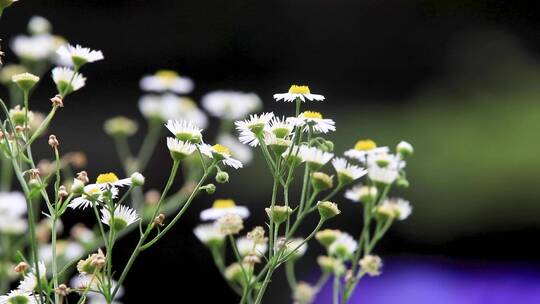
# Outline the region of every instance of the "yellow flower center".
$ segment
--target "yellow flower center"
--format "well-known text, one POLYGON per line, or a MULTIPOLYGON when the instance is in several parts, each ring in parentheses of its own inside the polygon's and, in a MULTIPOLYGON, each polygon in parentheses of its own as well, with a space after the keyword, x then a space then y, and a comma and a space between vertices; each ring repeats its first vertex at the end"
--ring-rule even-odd
POLYGON ((374 149, 378 146, 376 144, 373 140, 367 139, 365 140, 359 140, 355 145, 355 150, 362 151, 366 151, 374 149))
POLYGON ((100 187, 97 186, 95 187, 90 188, 88 191, 86 191, 89 195, 93 195, 99 193, 100 191, 100 187))
POLYGON ((292 85, 289 89, 289 91, 288 92, 292 94, 310 94, 310 90, 308 86, 304 85, 292 85))
POLYGON ((177 72, 170 70, 160 70, 156 72, 155 75, 156 76, 165 80, 172 80, 178 77, 179 76, 177 72))
POLYGON ((212 145, 212 150, 215 152, 226 155, 230 155, 230 149, 222 145, 218 144, 217 144, 213 146, 212 145))
POLYGON ((306 118, 318 119, 322 119, 322 114, 318 112, 309 111, 305 111, 304 113, 303 111, 303 117, 306 118))
POLYGON ((111 172, 109 173, 100 174, 97 178, 96 182, 97 184, 108 183, 113 183, 119 180, 116 174, 115 174, 111 172))
POLYGON ((231 199, 216 199, 213 204, 213 208, 222 209, 232 208, 236 206, 235 201, 231 199))

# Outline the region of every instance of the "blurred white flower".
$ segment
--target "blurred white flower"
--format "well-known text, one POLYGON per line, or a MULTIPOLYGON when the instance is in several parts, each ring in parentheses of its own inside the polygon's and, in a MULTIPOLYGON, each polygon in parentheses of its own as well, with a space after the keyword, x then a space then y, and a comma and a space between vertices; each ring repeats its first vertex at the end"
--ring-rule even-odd
POLYGON ((233 91, 216 91, 205 94, 202 98, 202 106, 213 116, 224 119, 231 120, 241 119, 247 116, 247 115, 256 111, 262 107, 262 102, 258 95, 252 93, 248 93, 233 91))
POLYGON ((139 109, 144 117, 150 120, 156 120, 162 122, 169 120, 185 120, 193 122, 198 128, 205 128, 208 123, 208 119, 204 112, 198 108, 196 104, 192 99, 184 97, 180 97, 173 94, 155 95, 150 94, 142 96, 139 100, 139 109))
POLYGON ((52 29, 52 26, 50 22, 45 18, 44 17, 36 15, 31 17, 28 24, 28 31, 33 35, 37 35, 50 33, 52 29))
POLYGON ((54 53, 58 47, 59 42, 63 42, 59 37, 46 34, 29 36, 22 35, 16 36, 11 42, 11 47, 13 51, 17 56, 23 60, 38 61, 50 59, 53 57, 54 53))
POLYGON ((145 91, 160 92, 172 92, 180 94, 187 94, 191 92, 194 88, 194 84, 192 80, 188 77, 180 76, 177 72, 170 70, 160 70, 153 75, 149 75, 145 76, 141 79, 140 84, 141 89, 145 91))
POLYGON ((68 93, 79 90, 80 88, 84 87, 86 82, 86 78, 80 73, 75 73, 72 69, 65 67, 57 67, 52 70, 52 78, 56 85, 59 92, 63 93, 64 91, 68 93))
POLYGON ((264 256, 269 246, 265 243, 267 242, 261 243, 257 243, 253 240, 246 237, 241 237, 237 239, 237 247, 239 252, 241 256, 245 256, 251 254, 255 254, 259 256, 264 256))
POLYGON ((236 205, 235 201, 231 199, 216 199, 213 204, 211 208, 206 209, 201 212, 200 216, 201 220, 206 221, 211 220, 215 220, 227 214, 236 214, 243 218, 247 218, 250 214, 249 210, 245 207, 236 205))
POLYGON ((27 211, 27 207, 26 200, 23 194, 19 192, 0 192, 0 232, 11 234, 20 234, 24 233, 27 229, 27 222, 24 216, 27 211))
POLYGON ((103 53, 99 50, 93 50, 89 48, 83 47, 80 45, 74 45, 67 44, 60 47, 56 52, 58 56, 58 60, 59 64, 66 66, 74 66, 79 67, 87 63, 90 63, 104 59, 103 53))
POLYGON ((272 97, 278 101, 283 100, 287 102, 292 102, 299 99, 305 103, 306 99, 312 101, 312 100, 321 101, 325 99, 324 95, 312 94, 310 91, 309 87, 305 85, 291 85, 287 93, 275 94, 272 97))

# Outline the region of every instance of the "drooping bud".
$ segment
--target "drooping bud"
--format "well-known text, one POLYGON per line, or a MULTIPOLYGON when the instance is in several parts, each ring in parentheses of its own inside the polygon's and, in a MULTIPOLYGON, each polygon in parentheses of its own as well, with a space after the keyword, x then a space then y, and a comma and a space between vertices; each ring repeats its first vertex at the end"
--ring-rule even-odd
POLYGON ((331 218, 341 213, 341 212, 338 207, 337 204, 329 201, 325 201, 323 202, 319 201, 317 204, 317 207, 319 211, 319 213, 322 219, 326 220, 331 218))

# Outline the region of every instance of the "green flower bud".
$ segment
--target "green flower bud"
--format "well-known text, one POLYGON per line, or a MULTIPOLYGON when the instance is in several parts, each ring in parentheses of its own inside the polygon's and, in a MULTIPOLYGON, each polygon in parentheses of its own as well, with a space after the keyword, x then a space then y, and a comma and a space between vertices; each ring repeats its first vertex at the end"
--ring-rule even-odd
POLYGON ((312 177, 311 181, 314 188, 315 189, 319 191, 323 191, 329 189, 333 187, 333 177, 326 174, 327 173, 319 172, 314 172, 311 177, 312 177))
POLYGON ((218 183, 227 183, 229 180, 229 175, 228 173, 224 171, 221 171, 216 174, 215 179, 218 183))
POLYGON ((12 81, 17 84, 20 89, 24 91, 28 91, 34 87, 35 85, 40 79, 39 77, 33 74, 26 72, 25 73, 17 74, 13 76, 12 77, 12 81))
POLYGON ((138 129, 138 125, 135 121, 123 116, 118 116, 107 120, 104 124, 104 130, 108 135, 113 136, 130 136, 135 135, 138 129))
POLYGON ((277 205, 270 208, 265 208, 265 210, 270 220, 277 224, 280 224, 287 220, 287 219, 290 215, 292 213, 292 209, 288 206, 277 206, 277 205))
POLYGON ((216 186, 213 184, 208 184, 200 188, 203 188, 206 192, 208 194, 214 194, 216 190, 216 186))
POLYGON ((337 204, 329 201, 323 201, 325 202, 318 201, 317 206, 318 210, 322 219, 326 220, 331 218, 341 213, 341 212, 338 207, 337 204))

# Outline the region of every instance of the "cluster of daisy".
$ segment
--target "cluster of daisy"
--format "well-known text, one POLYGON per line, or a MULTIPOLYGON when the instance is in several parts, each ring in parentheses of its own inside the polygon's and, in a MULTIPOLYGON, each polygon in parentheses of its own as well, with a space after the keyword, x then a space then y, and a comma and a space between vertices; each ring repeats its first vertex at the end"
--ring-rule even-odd
POLYGON ((342 303, 347 301, 360 278, 366 274, 374 276, 380 274, 382 259, 370 253, 395 220, 404 220, 411 214, 411 207, 408 201, 398 198, 389 198, 388 194, 392 184, 407 188, 408 184, 404 170, 406 158, 413 154, 413 147, 405 141, 398 144, 395 153, 391 153, 389 147, 378 147, 373 140, 359 140, 353 148, 347 151, 341 156, 335 154, 333 142, 324 137, 337 130, 334 121, 311 109, 301 110, 306 102, 325 100, 324 95, 312 94, 308 86, 292 85, 287 93, 273 95, 276 100, 295 103, 295 115, 290 117, 278 116, 273 113, 252 114, 248 118, 234 122, 241 143, 261 151, 273 179, 272 196, 265 210, 268 217, 266 225, 257 226, 242 236, 244 221, 250 214, 246 207, 236 205, 233 200, 216 200, 211 208, 203 211, 200 216, 202 221, 212 221, 197 226, 194 231, 197 238, 209 248, 216 265, 231 288, 242 298, 240 303, 260 303, 274 272, 280 265, 284 265, 295 303, 311 303, 320 289, 330 277, 334 277, 342 303), (342 213, 333 200, 342 190, 346 198, 364 205, 362 233, 356 238, 341 230, 321 229, 326 221, 342 213), (307 244, 314 237, 326 249, 326 255, 318 257, 318 262, 322 270, 321 279, 315 284, 297 281, 294 266, 307 250, 307 244), (319 223, 307 237, 298 235, 304 226, 304 219, 314 212, 319 214, 319 223), (303 179, 299 191, 293 192, 291 187, 298 171, 302 172, 303 179), (226 251, 227 246, 232 249, 233 262, 228 265, 226 251), (326 170, 329 165, 333 168, 331 173, 326 170))

